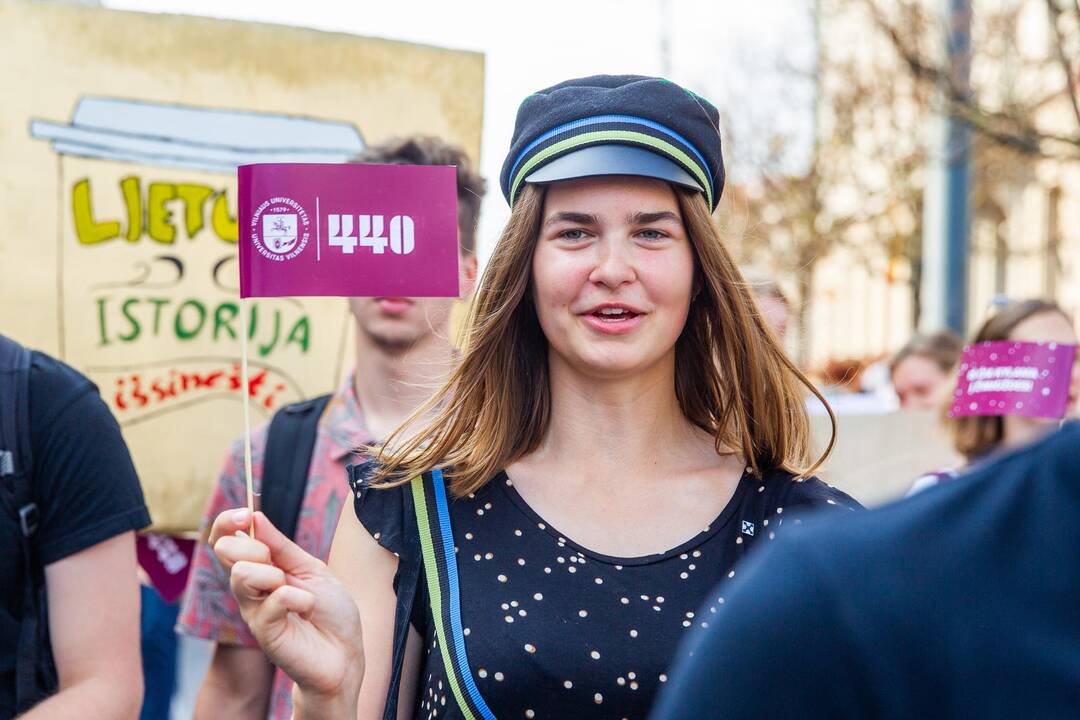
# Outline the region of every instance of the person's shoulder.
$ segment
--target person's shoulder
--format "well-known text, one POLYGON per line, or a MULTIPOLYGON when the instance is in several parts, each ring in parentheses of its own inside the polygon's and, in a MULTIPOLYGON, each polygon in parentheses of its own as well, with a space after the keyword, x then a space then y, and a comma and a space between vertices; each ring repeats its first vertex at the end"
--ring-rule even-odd
POLYGON ((357 518, 371 536, 382 546, 399 557, 405 548, 405 538, 408 522, 407 514, 411 512, 411 483, 397 484, 373 483, 379 464, 374 458, 365 458, 358 463, 349 465, 347 471, 349 485, 353 495, 354 509, 357 518))
POLYGON ((959 473, 955 470, 947 469, 926 473, 917 477, 904 497, 910 497, 930 488, 935 487, 943 482, 956 478, 959 473))
POLYGON ((31 363, 29 377, 29 389, 31 400, 31 412, 40 422, 48 422, 59 412, 66 408, 83 395, 97 393, 97 387, 90 379, 61 360, 39 351, 31 351, 31 363))
POLYGON ((774 504, 779 508, 786 508, 785 512, 797 513, 821 509, 843 510, 848 511, 861 510, 863 505, 843 491, 826 483, 816 476, 802 477, 781 469, 775 469, 764 473, 760 486, 764 488, 761 492, 765 495, 767 504, 774 504))
POLYGON ((1071 425, 1036 443, 1006 454, 925 491, 895 502, 852 515, 847 523, 828 525, 809 522, 799 529, 808 547, 827 548, 830 555, 848 557, 856 574, 873 573, 876 559, 891 558, 880 565, 892 572, 922 572, 936 563, 953 563, 985 551, 988 543, 999 533, 1003 516, 1008 515, 1014 524, 1027 516, 1033 528, 1057 526, 1034 520, 1036 516, 1044 520, 1046 513, 1074 512, 1080 508, 1080 494, 1075 487, 1075 469, 1080 462, 1080 422, 1071 425))
POLYGON ((1031 444, 1006 451, 975 464, 964 472, 950 475, 947 482, 940 482, 925 491, 915 494, 899 505, 913 513, 954 513, 965 508, 972 508, 972 512, 958 517, 972 517, 988 518, 1008 513, 1015 520, 1020 515, 1055 514, 1080 511, 1080 494, 1075 483, 1076 469, 1080 464, 1080 421, 1073 420, 1065 424, 1062 428, 1031 444))
POLYGON ((49 383, 58 388, 64 388, 69 387, 81 389, 88 387, 96 387, 86 376, 63 361, 41 351, 31 350, 31 382, 42 383, 49 383))

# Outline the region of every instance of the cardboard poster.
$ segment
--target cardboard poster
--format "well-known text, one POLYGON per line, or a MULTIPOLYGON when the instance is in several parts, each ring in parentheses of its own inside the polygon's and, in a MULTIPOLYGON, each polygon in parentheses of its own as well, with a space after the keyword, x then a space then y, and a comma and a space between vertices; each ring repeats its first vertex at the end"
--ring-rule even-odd
POLYGON ((454 297, 458 295, 458 238, 456 172, 451 166, 284 164, 259 164, 239 167, 240 211, 244 229, 239 248, 240 292, 243 297, 315 296, 378 296, 454 297))
MULTIPOLYGON (((229 445, 243 432, 240 373, 237 166, 254 163, 341 163, 371 143, 418 132, 454 141, 478 160, 482 109, 483 57, 477 54, 311 30, 200 18, 111 11, 83 5, 0 0, 0 26, 19 29, 0 44, 0 80, 7 101, 0 105, 0 215, 6 224, 0 240, 0 333, 58 357, 92 378, 118 420, 142 481, 156 530, 195 530, 229 445)), ((287 297, 248 300, 251 420, 256 427, 284 404, 332 390, 351 368, 351 319, 341 298, 287 297)))
POLYGON ((1064 418, 1067 408, 1072 371, 1077 349, 1076 345, 998 341, 966 346, 960 362, 958 382, 949 414, 953 417, 968 416, 1002 416, 1007 415, 1055 419, 1064 418))

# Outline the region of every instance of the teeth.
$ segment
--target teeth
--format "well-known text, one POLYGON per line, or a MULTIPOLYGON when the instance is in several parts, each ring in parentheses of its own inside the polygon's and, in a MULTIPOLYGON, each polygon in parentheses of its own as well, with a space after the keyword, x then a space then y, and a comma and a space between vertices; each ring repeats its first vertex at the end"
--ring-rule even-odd
POLYGON ((619 308, 604 308, 600 310, 600 314, 605 315, 620 315, 628 312, 623 309, 619 308))

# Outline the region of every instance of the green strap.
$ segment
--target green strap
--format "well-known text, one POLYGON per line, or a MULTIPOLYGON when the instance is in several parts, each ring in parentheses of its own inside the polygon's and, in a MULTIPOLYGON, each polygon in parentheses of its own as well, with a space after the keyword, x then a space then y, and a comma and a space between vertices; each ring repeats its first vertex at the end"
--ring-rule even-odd
POLYGON ((450 639, 443 620, 442 605, 442 582, 439 574, 432 527, 428 516, 423 477, 419 476, 410 481, 426 576, 431 607, 440 652, 453 696, 466 720, 477 720, 457 681, 454 662, 450 652, 450 639))

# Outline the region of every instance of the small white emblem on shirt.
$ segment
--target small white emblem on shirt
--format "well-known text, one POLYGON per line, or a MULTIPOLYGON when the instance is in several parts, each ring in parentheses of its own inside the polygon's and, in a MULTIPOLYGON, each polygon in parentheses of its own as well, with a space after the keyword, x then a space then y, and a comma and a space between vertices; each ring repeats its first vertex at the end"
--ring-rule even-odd
POLYGON ((755 527, 754 523, 743 520, 742 523, 742 533, 749 536, 754 536, 755 532, 755 527))

